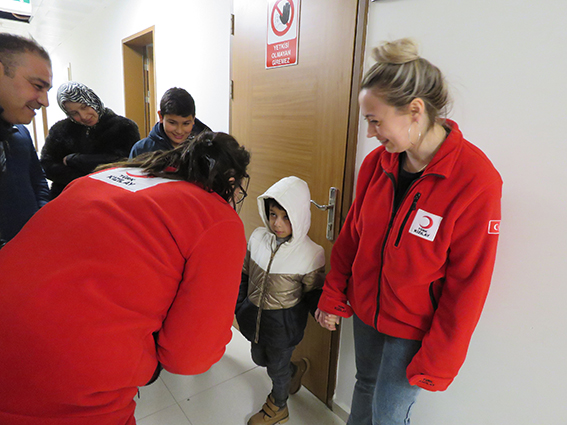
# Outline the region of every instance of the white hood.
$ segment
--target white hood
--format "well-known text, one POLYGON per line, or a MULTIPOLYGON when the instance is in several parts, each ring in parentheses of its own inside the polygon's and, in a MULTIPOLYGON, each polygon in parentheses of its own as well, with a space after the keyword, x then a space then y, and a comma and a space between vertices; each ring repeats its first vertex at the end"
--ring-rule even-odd
POLYGON ((265 202, 266 198, 273 198, 285 209, 289 218, 292 228, 292 237, 289 242, 290 244, 299 241, 305 237, 309 230, 311 222, 310 201, 311 200, 309 188, 306 182, 294 176, 290 176, 282 179, 273 185, 263 194, 257 198, 259 213, 267 229, 272 233, 269 224, 269 219, 266 215, 265 202))

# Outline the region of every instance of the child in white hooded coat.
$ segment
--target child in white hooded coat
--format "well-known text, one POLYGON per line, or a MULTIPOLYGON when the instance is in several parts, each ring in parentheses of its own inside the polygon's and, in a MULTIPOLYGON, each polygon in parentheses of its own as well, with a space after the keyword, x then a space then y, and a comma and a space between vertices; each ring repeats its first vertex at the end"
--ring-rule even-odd
POLYGON ((240 330, 252 344, 251 350, 253 361, 260 366, 265 366, 273 384, 271 392, 261 411, 251 417, 248 424, 276 424, 288 417, 287 397, 300 389, 301 378, 309 366, 307 359, 291 363, 291 355, 296 345, 302 340, 309 312, 315 312, 324 279, 325 255, 322 247, 312 241, 307 234, 311 225, 310 194, 307 183, 294 176, 281 179, 258 198, 258 208, 265 226, 257 228, 250 237, 242 274, 242 280, 236 310, 236 315, 240 330))

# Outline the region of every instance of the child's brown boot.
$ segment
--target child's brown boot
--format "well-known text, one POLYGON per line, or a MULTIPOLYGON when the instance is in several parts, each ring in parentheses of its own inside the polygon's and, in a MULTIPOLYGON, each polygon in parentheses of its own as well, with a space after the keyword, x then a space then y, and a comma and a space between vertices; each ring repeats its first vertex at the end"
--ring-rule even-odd
POLYGON ((270 394, 267 399, 261 410, 250 418, 247 425, 269 425, 282 424, 288 421, 289 417, 288 409, 287 404, 283 407, 279 407, 274 404, 274 400, 270 394))
POLYGON ((291 380, 289 394, 295 394, 300 390, 302 383, 301 383, 303 375, 310 369, 310 363, 307 358, 303 358, 298 361, 294 361, 292 362, 295 367, 295 372, 292 376, 291 380))

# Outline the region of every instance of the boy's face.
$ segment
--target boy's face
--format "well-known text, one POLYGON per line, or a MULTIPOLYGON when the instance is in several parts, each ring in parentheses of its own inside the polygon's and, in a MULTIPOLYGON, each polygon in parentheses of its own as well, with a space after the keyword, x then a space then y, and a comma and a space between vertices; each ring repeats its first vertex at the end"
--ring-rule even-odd
POLYGON ((271 230, 276 234, 278 238, 286 238, 292 234, 292 227, 288 216, 286 211, 272 205, 269 209, 269 222, 271 230))
POLYGON ((191 116, 184 117, 177 115, 168 114, 162 115, 161 111, 159 111, 160 123, 162 123, 164 128, 165 133, 172 143, 176 146, 187 140, 193 128, 195 121, 195 117, 190 115, 191 116))

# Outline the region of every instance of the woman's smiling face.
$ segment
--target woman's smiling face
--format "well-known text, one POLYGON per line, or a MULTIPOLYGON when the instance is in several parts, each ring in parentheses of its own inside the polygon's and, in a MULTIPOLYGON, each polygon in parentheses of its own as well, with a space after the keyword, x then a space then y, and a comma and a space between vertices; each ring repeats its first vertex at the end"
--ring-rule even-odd
POLYGON ((389 153, 400 153, 408 150, 411 146, 408 134, 408 130, 412 122, 411 115, 385 103, 382 98, 376 95, 369 89, 363 89, 359 95, 359 102, 362 115, 368 124, 367 135, 368 138, 375 137, 385 148, 389 153))

